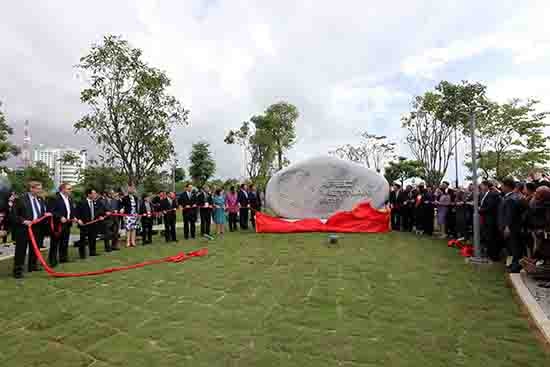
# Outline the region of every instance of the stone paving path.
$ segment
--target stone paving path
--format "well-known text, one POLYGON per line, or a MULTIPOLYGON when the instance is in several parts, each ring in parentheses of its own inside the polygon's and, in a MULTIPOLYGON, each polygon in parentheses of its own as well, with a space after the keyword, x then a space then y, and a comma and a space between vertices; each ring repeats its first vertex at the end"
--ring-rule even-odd
POLYGON ((545 282, 535 280, 525 274, 522 274, 522 278, 525 284, 544 312, 549 319, 550 317, 550 288, 544 288, 537 286, 540 284, 545 282))

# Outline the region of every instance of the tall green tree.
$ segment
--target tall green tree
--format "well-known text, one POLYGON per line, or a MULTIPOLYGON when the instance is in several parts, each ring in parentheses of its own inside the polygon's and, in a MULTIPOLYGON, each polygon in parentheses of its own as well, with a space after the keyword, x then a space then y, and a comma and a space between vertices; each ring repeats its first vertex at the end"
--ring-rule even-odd
POLYGON ((485 93, 486 87, 479 83, 471 83, 464 81, 458 85, 446 81, 442 81, 434 89, 414 98, 412 104, 412 111, 402 118, 402 125, 408 132, 406 139, 408 145, 414 158, 423 164, 426 184, 438 186, 448 169, 450 160, 459 141, 453 138, 458 130, 467 133, 469 125, 469 112, 476 108, 487 104, 485 93))
POLYGON ((49 191, 53 189, 54 183, 50 176, 50 169, 44 162, 37 162, 31 166, 21 169, 12 170, 8 172, 8 179, 12 187, 12 191, 19 193, 24 193, 27 189, 26 185, 30 181, 37 181, 41 182, 44 190, 49 191))
POLYGON ((246 170, 248 178, 259 185, 265 184, 274 170, 274 163, 276 155, 276 148, 273 140, 271 137, 270 132, 257 127, 265 126, 266 122, 264 120, 267 118, 263 115, 254 116, 248 121, 243 122, 242 126, 237 130, 231 130, 223 141, 228 144, 239 144, 244 150, 247 158, 246 163, 246 170))
POLYGON ((292 104, 285 102, 279 102, 268 107, 265 113, 265 117, 259 120, 256 124, 256 128, 264 132, 273 142, 275 148, 277 160, 277 167, 279 171, 285 166, 285 152, 293 146, 296 138, 295 127, 295 123, 299 116, 298 109, 292 104))
POLYGON ((184 181, 186 178, 186 172, 184 168, 182 167, 176 167, 174 171, 174 178, 177 184, 177 182, 179 182, 184 181))
POLYGON ((407 159, 406 157, 398 157, 396 161, 390 161, 386 167, 385 166, 384 175, 387 181, 391 184, 395 182, 400 182, 401 186, 403 186, 405 181, 412 178, 424 178, 423 164, 419 161, 407 159))
POLYGON ((202 186, 212 177, 215 172, 216 167, 209 148, 209 143, 202 141, 193 144, 189 159, 190 165, 189 170, 189 174, 193 181, 197 185, 202 186))
MULTIPOLYGON (((514 99, 507 103, 501 104, 493 103, 484 118, 477 125, 477 130, 479 143, 477 160, 479 169, 484 177, 500 180, 508 176, 524 177, 533 168, 545 165, 550 159, 548 148, 548 139, 544 130, 548 125, 546 118, 550 112, 544 111, 537 111, 539 101, 535 100, 522 101, 518 99, 514 99)), ((467 167, 471 170, 471 163, 467 161, 467 167)))
MULTIPOLYGON (((4 114, 2 110, 0 110, 0 162, 5 161, 12 156, 16 156, 20 153, 20 149, 15 145, 9 141, 10 136, 13 135, 13 129, 9 126, 7 122, 4 114)), ((0 107, 3 105, 0 101, 0 107)))
POLYGON ((90 136, 103 150, 102 158, 106 164, 118 164, 131 181, 139 183, 149 174, 153 172, 173 156, 174 147, 169 135, 174 126, 187 124, 188 112, 175 97, 168 94, 167 90, 170 85, 170 80, 164 72, 149 65, 143 59, 141 50, 130 46, 127 41, 115 36, 109 35, 104 37, 103 44, 93 45, 89 53, 80 59, 78 67, 86 75, 89 85, 81 91, 81 101, 89 106, 89 112, 74 125, 77 131, 86 130, 90 136))

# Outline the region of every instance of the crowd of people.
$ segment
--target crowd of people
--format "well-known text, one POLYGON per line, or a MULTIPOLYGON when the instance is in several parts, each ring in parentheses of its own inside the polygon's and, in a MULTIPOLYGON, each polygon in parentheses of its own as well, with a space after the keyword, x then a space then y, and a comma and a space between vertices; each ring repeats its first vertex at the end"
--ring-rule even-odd
MULTIPOLYGON (((541 264, 550 261, 550 181, 539 171, 533 171, 525 181, 518 181, 512 178, 506 178, 499 183, 486 180, 479 185, 479 208, 481 241, 483 254, 495 262, 501 261, 506 252, 512 259, 506 270, 512 273, 517 273, 522 269, 521 260, 527 258, 541 264)), ((468 241, 472 238, 474 210, 474 186, 470 185, 466 188, 451 188, 448 182, 444 182, 437 188, 421 184, 415 187, 408 185, 403 189, 398 183, 394 184, 391 190, 389 203, 392 210, 391 219, 393 230, 409 231, 430 236, 468 241)))
POLYGON ((79 240, 75 241, 80 259, 84 259, 88 256, 98 256, 97 245, 98 237, 103 239, 105 252, 117 251, 121 248, 120 234, 123 230, 126 234, 126 248, 135 247, 140 236, 144 246, 153 243, 154 225, 163 224, 162 233, 166 242, 177 242, 176 224, 179 210, 182 214, 184 239, 195 239, 197 222, 200 219, 200 235, 212 240, 211 226, 214 222, 216 235, 223 236, 227 217, 230 231, 247 230, 250 225, 255 228, 255 212, 262 210, 262 200, 254 185, 242 184, 238 190, 232 186, 227 193, 221 188, 215 188, 212 192, 208 186, 194 188, 190 183, 181 194, 162 191, 155 194, 146 193, 139 197, 136 192, 136 187, 130 183, 125 192, 111 190, 99 193, 93 188, 88 188, 85 192, 85 198, 77 203, 72 198, 72 185, 62 184, 55 196, 46 199, 41 182, 31 180, 28 184, 28 192, 18 196, 12 195, 0 213, 0 236, 6 238, 11 231, 15 243, 13 277, 23 278, 26 257, 28 253, 28 272, 41 270, 31 244, 30 227, 38 247, 44 247, 44 237, 50 237, 50 245, 47 259, 49 266, 53 267, 69 261, 69 244, 72 225, 78 226, 80 234, 79 240))

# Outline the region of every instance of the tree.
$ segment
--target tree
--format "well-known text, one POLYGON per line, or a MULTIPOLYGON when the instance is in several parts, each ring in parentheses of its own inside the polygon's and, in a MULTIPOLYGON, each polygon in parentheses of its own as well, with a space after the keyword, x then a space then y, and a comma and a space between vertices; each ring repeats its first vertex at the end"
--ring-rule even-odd
POLYGON ((50 169, 44 162, 37 162, 33 165, 22 169, 18 169, 8 172, 8 179, 12 186, 12 191, 19 193, 27 192, 27 183, 30 181, 38 181, 42 183, 44 191, 48 191, 52 190, 54 183, 50 176, 50 169))
POLYGON ((402 187, 404 185, 404 181, 415 177, 424 178, 424 175, 422 162, 414 160, 410 160, 405 157, 398 157, 396 161, 390 161, 387 167, 385 168, 384 173, 386 180, 391 184, 398 181, 400 182, 402 187))
POLYGON ((81 163, 81 157, 73 152, 71 151, 66 151, 68 152, 64 152, 62 156, 58 159, 61 163, 69 165, 80 165, 81 163))
POLYGON ((154 172, 146 176, 143 181, 142 188, 143 193, 157 193, 162 190, 166 190, 169 182, 170 182, 170 174, 166 170, 161 172, 154 172))
POLYGON ((118 37, 110 35, 105 37, 102 44, 93 46, 88 54, 80 59, 80 63, 77 67, 84 71, 89 77, 89 86, 81 91, 81 101, 89 106, 90 111, 74 125, 77 132, 85 129, 96 144, 102 148, 104 153, 101 157, 105 163, 119 165, 130 181, 138 183, 173 156, 174 149, 170 134, 173 127, 187 123, 188 113, 177 99, 166 92, 171 82, 165 73, 148 65, 142 58, 142 50, 131 47, 128 42, 118 37))
MULTIPOLYGON (((20 153, 20 149, 15 145, 8 140, 11 135, 13 135, 13 130, 8 124, 5 117, 3 112, 0 109, 0 162, 6 161, 11 156, 16 156, 20 153)), ((3 105, 0 101, 0 107, 3 105)))
POLYGON ((97 192, 102 192, 113 189, 113 190, 117 190, 127 185, 128 181, 128 178, 125 173, 121 172, 120 168, 103 165, 99 165, 95 162, 91 162, 91 165, 80 171, 80 184, 84 189, 89 188, 94 188, 97 192))
MULTIPOLYGON (((469 126, 469 112, 476 108, 488 104, 485 95, 485 86, 479 83, 471 83, 464 81, 459 84, 453 84, 442 80, 434 89, 414 98, 412 104, 413 110, 402 118, 402 126, 408 130, 406 141, 414 157, 423 164, 426 183, 435 186, 439 185, 447 170, 451 158, 458 141, 452 138, 457 130, 467 133, 469 126)), ((480 114, 480 120, 485 118, 480 114)))
POLYGON ((274 169, 273 165, 276 154, 276 149, 271 136, 268 131, 258 128, 258 126, 265 126, 265 116, 262 115, 258 116, 254 116, 248 121, 243 122, 239 130, 230 130, 227 136, 225 137, 224 142, 228 144, 239 144, 244 150, 247 157, 246 166, 247 175, 250 180, 259 184, 266 183, 274 169))
POLYGON ((285 160, 284 155, 287 150, 292 147, 295 142, 295 123, 299 116, 299 112, 295 106, 286 102, 279 102, 268 107, 265 113, 265 118, 259 120, 256 124, 256 128, 265 132, 265 134, 271 138, 274 144, 277 158, 278 170, 281 170, 284 166, 285 160))
POLYGON ((204 141, 193 144, 191 153, 189 159, 190 162, 189 173, 194 183, 199 186, 203 186, 213 175, 215 172, 215 163, 211 155, 209 148, 210 144, 204 141))
MULTIPOLYGON (((545 120, 550 112, 537 112, 536 108, 540 101, 529 100, 525 102, 515 99, 503 104, 492 103, 485 117, 478 125, 478 133, 480 142, 478 159, 478 166, 484 177, 500 180, 508 176, 525 177, 531 169, 546 164, 550 159, 547 146, 548 139, 545 135, 544 129, 549 125, 545 120)), ((471 163, 467 162, 467 167, 471 170, 471 163)))
POLYGON ((344 145, 329 153, 329 154, 337 156, 342 159, 346 159, 357 163, 364 164, 368 167, 380 172, 385 162, 394 157, 396 143, 389 142, 387 136, 371 134, 365 131, 366 132, 361 133, 361 142, 356 146, 349 144, 344 145))
POLYGON ((176 183, 179 182, 184 181, 186 177, 186 173, 185 169, 181 167, 177 167, 176 169, 175 167, 174 174, 176 183))

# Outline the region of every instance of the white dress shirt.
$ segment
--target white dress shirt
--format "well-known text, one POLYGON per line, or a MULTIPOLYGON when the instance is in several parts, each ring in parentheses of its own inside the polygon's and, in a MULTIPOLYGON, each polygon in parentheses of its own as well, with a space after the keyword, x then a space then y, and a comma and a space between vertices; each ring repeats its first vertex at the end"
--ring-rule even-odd
POLYGON ((60 195, 62 198, 64 202, 66 208, 67 216, 66 218, 69 219, 71 215, 71 212, 70 205, 68 197, 67 197, 62 193, 60 193, 60 195))

